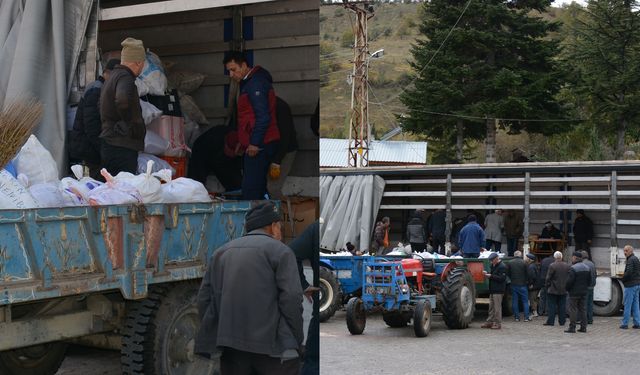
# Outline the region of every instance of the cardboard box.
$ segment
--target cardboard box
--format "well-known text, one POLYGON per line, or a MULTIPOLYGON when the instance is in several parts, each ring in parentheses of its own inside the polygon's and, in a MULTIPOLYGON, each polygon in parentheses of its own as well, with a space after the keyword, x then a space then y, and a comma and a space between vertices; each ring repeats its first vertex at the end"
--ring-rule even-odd
POLYGON ((306 227, 316 221, 319 216, 319 202, 318 198, 285 197, 281 202, 281 206, 283 213, 283 230, 284 242, 288 243, 293 239, 304 231, 306 227))

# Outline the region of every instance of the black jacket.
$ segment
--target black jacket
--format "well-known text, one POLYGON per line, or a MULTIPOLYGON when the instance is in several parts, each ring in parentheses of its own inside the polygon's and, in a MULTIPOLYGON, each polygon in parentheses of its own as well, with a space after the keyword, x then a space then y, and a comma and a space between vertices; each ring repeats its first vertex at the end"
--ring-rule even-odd
POLYGON ((276 97, 276 116, 278 129, 280 133, 280 137, 278 149, 272 160, 273 163, 280 164, 287 153, 297 150, 298 147, 297 142, 297 136, 290 107, 284 100, 279 97, 276 97))
POLYGON ((491 275, 489 279, 489 294, 504 294, 506 287, 506 267, 502 260, 495 265, 491 265, 491 275))
POLYGON ((511 285, 516 286, 528 286, 529 282, 527 266, 522 258, 515 258, 508 263, 507 270, 507 274, 511 281, 511 285))
POLYGON ((541 277, 540 266, 541 265, 534 263, 529 264, 527 269, 528 273, 529 289, 534 290, 540 290, 544 283, 544 279, 541 277))
POLYGON ((101 142, 99 137, 101 132, 100 101, 101 92, 104 82, 104 78, 100 76, 97 80, 88 85, 78 105, 74 121, 73 128, 69 134, 69 145, 68 143, 69 156, 73 159, 82 160, 94 164, 99 164, 101 161, 100 156, 101 142))
POLYGON ((142 116, 138 92, 135 83, 136 78, 130 69, 122 65, 116 65, 109 78, 104 84, 100 100, 100 113, 102 121, 102 131, 100 136, 107 144, 143 152, 146 129, 142 116))
POLYGON ((566 295, 567 291, 566 284, 570 268, 572 267, 566 262, 554 262, 550 265, 545 281, 545 285, 547 288, 547 294, 558 295, 566 295))
POLYGON ((626 261, 625 270, 622 279, 623 283, 625 287, 629 287, 634 286, 640 284, 640 261, 633 253, 631 256, 627 257, 626 261))
POLYGON ((555 260, 553 256, 548 256, 543 259, 540 263, 540 276, 544 282, 544 280, 545 280, 550 267, 554 262, 555 260))
POLYGON ((581 297, 586 296, 589 286, 595 283, 595 281, 589 268, 584 262, 579 262, 572 265, 569 271, 566 284, 566 288, 571 298, 572 297, 581 297))
POLYGON ((574 238, 576 242, 585 242, 588 240, 592 240, 593 236, 593 224, 591 220, 587 217, 583 215, 582 217, 576 218, 574 222, 573 229, 574 238))
POLYGON ((446 214, 444 210, 439 210, 431 214, 428 220, 427 227, 427 234, 432 236, 435 238, 439 238, 444 239, 445 235, 446 227, 446 214))
POLYGON ((418 217, 414 217, 409 221, 407 225, 406 236, 407 240, 411 243, 419 243, 423 244, 426 243, 425 229, 424 228, 423 221, 418 217))

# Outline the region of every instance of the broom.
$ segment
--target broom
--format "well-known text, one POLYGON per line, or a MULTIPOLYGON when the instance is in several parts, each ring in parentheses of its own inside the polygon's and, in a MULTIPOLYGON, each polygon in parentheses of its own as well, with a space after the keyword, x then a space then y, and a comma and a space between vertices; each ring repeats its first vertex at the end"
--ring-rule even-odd
POLYGON ((17 153, 27 140, 32 133, 34 127, 41 121, 43 112, 43 106, 37 99, 31 98, 16 98, 9 102, 0 113, 0 168, 4 167, 17 153))

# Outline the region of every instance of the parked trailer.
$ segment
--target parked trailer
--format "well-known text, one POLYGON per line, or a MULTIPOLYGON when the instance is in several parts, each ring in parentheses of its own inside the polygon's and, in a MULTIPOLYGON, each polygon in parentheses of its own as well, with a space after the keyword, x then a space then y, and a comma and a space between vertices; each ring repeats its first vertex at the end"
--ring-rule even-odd
POLYGON ((54 374, 64 359, 67 340, 97 334, 121 338, 122 371, 131 374, 170 374, 185 373, 193 364, 193 340, 200 321, 194 304, 201 277, 214 250, 226 242, 242 235, 245 215, 251 206, 249 201, 219 203, 167 204, 16 210, 0 210, 0 355, 0 373, 27 375, 54 374))
MULTIPOLYGON (((385 188, 378 216, 390 216, 392 225, 390 235, 392 243, 403 239, 410 213, 416 209, 436 210, 441 209, 446 211, 446 245, 450 247, 454 218, 465 218, 468 209, 487 213, 495 209, 518 210, 524 215, 524 238, 528 239, 530 234, 539 233, 545 221, 550 220, 561 230, 568 245, 564 250, 566 260, 575 248, 573 244, 572 226, 576 209, 583 209, 594 222, 594 238, 591 247, 592 257, 598 269, 597 283, 594 292, 594 313, 598 315, 612 315, 618 313, 622 305, 622 284, 620 279, 624 270, 625 258, 621 250, 625 244, 640 247, 640 206, 637 202, 640 197, 640 161, 605 161, 595 162, 471 164, 465 165, 439 165, 417 168, 395 167, 373 167, 365 169, 321 169, 321 176, 379 175, 385 180, 385 188)), ((526 253, 530 250, 528 241, 523 241, 522 248, 526 253)))

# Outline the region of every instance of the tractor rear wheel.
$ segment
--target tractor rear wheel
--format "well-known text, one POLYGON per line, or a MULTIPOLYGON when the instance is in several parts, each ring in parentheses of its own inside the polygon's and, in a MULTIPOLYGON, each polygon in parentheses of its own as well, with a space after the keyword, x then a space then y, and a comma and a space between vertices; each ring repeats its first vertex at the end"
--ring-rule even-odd
POLYGON ((432 311, 430 302, 427 300, 419 300, 416 305, 414 311, 413 322, 414 330, 416 337, 426 337, 430 331, 431 325, 431 315, 432 311))
POLYGON ((319 285, 320 289, 319 298, 319 321, 324 322, 331 318, 342 305, 342 295, 339 281, 332 271, 324 267, 320 266, 319 269, 319 285))
POLYGON ((459 267, 451 270, 448 274, 443 284, 442 293, 442 306, 443 318, 447 326, 451 329, 463 329, 468 327, 474 317, 475 307, 475 285, 469 271, 465 268, 459 267))
POLYGON ((358 335, 363 333, 366 323, 366 314, 363 302, 360 298, 356 297, 352 297, 347 304, 346 314, 347 326, 350 333, 354 335, 358 335))
POLYGON ((410 316, 408 317, 404 314, 398 311, 385 311, 382 316, 384 321, 389 327, 394 328, 401 328, 406 326, 410 320, 410 316))
POLYGON ((62 342, 53 342, 50 343, 0 352, 0 374, 13 375, 51 375, 57 373, 59 368, 64 360, 67 347, 67 344, 62 342))

